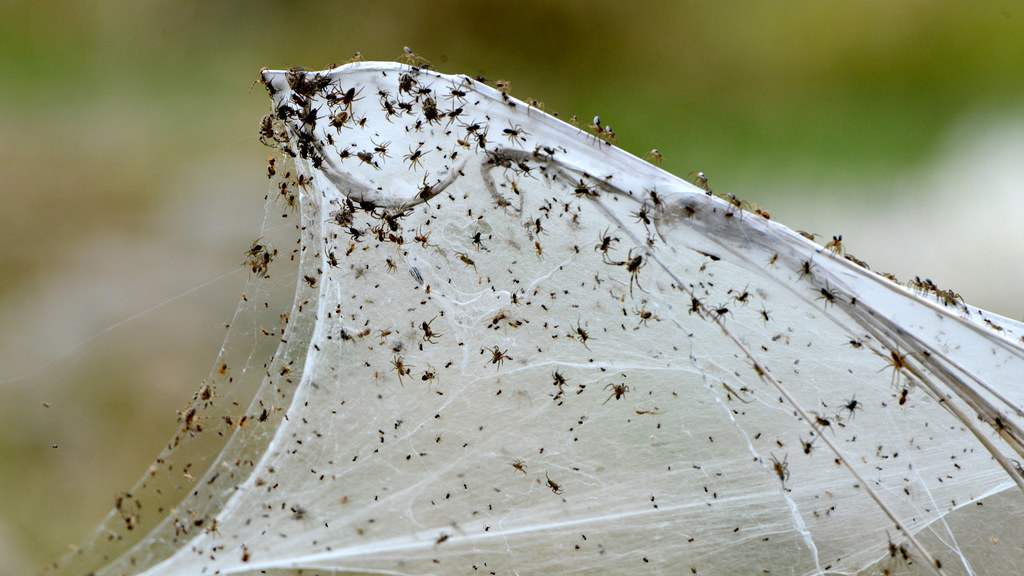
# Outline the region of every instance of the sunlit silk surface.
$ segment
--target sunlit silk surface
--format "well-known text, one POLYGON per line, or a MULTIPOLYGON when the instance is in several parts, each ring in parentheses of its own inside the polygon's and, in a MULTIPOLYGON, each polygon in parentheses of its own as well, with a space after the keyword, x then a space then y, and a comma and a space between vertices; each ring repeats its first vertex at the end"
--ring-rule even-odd
POLYGON ((968 307, 950 294, 907 290, 844 258, 842 245, 818 246, 736 198, 713 195, 616 148, 598 121, 583 131, 475 80, 399 64, 356 63, 320 73, 264 71, 274 110, 261 126, 262 140, 273 148, 264 230, 244 258, 253 275, 216 368, 181 417, 182 429, 136 488, 123 496, 94 542, 64 561, 68 572, 104 566, 97 574, 375 573, 380 574, 620 574, 1019 573, 1024 566, 1020 457, 1024 361, 1020 325, 968 307))

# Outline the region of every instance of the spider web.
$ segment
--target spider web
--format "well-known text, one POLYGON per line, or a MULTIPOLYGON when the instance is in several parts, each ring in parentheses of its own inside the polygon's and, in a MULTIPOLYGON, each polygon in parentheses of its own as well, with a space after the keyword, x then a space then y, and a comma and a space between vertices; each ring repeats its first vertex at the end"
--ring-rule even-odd
POLYGON ((399 64, 357 63, 323 72, 264 72, 274 109, 261 128, 264 141, 276 149, 262 234, 245 257, 253 274, 216 367, 181 416, 181 429, 139 484, 122 498, 92 542, 61 563, 58 573, 239 574, 635 573, 680 574, 1017 573, 1024 567, 1021 473, 1022 325, 972 308, 951 294, 911 292, 842 257, 841 245, 825 249, 753 211, 734 197, 716 197, 612 146, 599 124, 584 132, 472 79, 399 64))

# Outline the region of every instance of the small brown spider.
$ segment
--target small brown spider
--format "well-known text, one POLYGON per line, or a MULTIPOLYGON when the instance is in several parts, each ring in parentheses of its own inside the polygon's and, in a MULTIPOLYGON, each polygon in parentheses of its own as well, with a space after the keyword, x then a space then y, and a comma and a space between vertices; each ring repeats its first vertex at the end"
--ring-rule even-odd
POLYGON ((639 271, 644 266, 643 257, 642 255, 633 256, 631 250, 627 257, 627 261, 618 264, 625 266, 630 274, 630 294, 632 297, 632 289, 635 281, 637 288, 643 289, 639 282, 639 271))
POLYGON ((525 476, 527 473, 525 469, 527 467, 524 461, 520 459, 516 459, 511 462, 511 466, 517 471, 522 472, 525 476))
POLYGON ((421 229, 417 229, 417 234, 414 238, 414 240, 425 248, 432 246, 429 242, 430 230, 424 233, 421 229))
POLYGON ((799 274, 799 279, 803 279, 804 276, 809 276, 813 279, 814 275, 813 271, 814 265, 811 261, 804 261, 801 266, 798 270, 799 274))
POLYGON ((800 436, 800 440, 804 454, 811 454, 816 437, 812 437, 811 441, 806 441, 800 436))
POLYGON ((392 365, 394 370, 398 372, 400 383, 402 383, 402 375, 409 375, 413 366, 405 364, 402 358, 396 355, 395 355, 392 361, 392 365))
POLYGON ((845 256, 845 248, 842 243, 842 234, 835 236, 834 234, 832 241, 825 244, 824 248, 830 251, 839 256, 845 256))
POLYGON ((456 252, 460 260, 468 267, 472 267, 476 270, 475 262, 471 259, 465 254, 460 252, 456 252))
POLYGON ((602 251, 605 262, 609 262, 607 255, 608 251, 612 247, 612 243, 619 241, 619 239, 610 235, 607 229, 599 238, 599 243, 595 245, 594 251, 602 251))
POLYGON ((553 493, 557 495, 561 495, 563 491, 560 486, 560 485, 551 480, 549 476, 545 472, 547 486, 551 489, 553 493))
POLYGON ((569 336, 571 338, 578 338, 585 347, 589 350, 589 346, 587 344, 587 340, 591 338, 585 330, 581 328, 580 324, 578 321, 577 326, 569 336))
POLYGON ((640 317, 640 324, 647 326, 649 320, 653 320, 660 321, 660 319, 651 312, 643 308, 638 309, 634 308, 634 313, 640 317))
POLYGON ((784 458, 780 461, 771 453, 771 462, 774 471, 783 484, 787 481, 790 475, 788 468, 788 454, 784 454, 784 458))
POLYGON ((436 369, 429 365, 428 365, 421 378, 422 381, 428 382, 428 385, 438 380, 436 369))
POLYGON ((561 392, 566 384, 566 380, 564 376, 560 372, 556 370, 552 375, 553 381, 553 385, 555 385, 559 390, 561 392))
POLYGON ((690 172, 687 176, 694 176, 694 185, 695 185, 704 190, 706 194, 711 195, 712 193, 709 185, 708 180, 704 173, 695 170, 690 172))
MULTIPOLYGON (((489 360, 489 363, 496 364, 500 369, 501 363, 505 360, 512 360, 512 358, 506 354, 507 350, 504 351, 500 350, 498 346, 494 346, 489 352, 493 355, 489 360)), ((481 349, 481 354, 486 350, 481 349)))
POLYGON ((613 398, 618 400, 624 397, 626 393, 630 391, 630 387, 624 383, 622 384, 608 384, 604 389, 612 389, 612 392, 602 405, 606 404, 609 401, 613 398))
POLYGON ((420 328, 424 333, 422 339, 426 342, 433 344, 436 343, 434 339, 435 339, 440 337, 444 335, 432 331, 431 326, 432 322, 436 319, 436 317, 428 321, 422 322, 420 328))
POLYGON ((907 363, 906 356, 899 354, 898 348, 894 351, 890 351, 890 358, 887 365, 878 371, 882 371, 889 368, 893 370, 892 386, 895 388, 898 385, 899 381, 900 372, 908 367, 907 363))

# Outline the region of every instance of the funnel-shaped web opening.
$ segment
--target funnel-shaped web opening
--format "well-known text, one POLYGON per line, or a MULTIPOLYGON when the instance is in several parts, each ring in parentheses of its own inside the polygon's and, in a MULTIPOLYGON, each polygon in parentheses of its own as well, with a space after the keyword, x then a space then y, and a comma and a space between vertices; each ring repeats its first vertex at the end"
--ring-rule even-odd
POLYGON ((320 73, 264 72, 274 109, 262 126, 263 140, 276 149, 264 233, 245 258, 254 273, 217 366, 182 417, 182 431, 134 491, 123 496, 94 542, 61 565, 68 573, 223 574, 824 574, 879 573, 1010 574, 1024 571, 1024 502, 1020 474, 1024 360, 1020 325, 966 306, 952 293, 909 291, 843 257, 841 245, 818 246, 731 197, 714 196, 612 146, 599 125, 583 132, 474 80, 396 64, 357 63, 320 73))

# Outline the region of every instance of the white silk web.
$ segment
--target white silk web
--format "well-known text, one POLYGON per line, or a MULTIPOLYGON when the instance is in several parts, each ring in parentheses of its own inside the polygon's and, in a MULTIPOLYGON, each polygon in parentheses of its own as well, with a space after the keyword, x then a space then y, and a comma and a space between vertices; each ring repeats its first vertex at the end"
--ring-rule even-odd
POLYGON ((471 79, 398 64, 358 63, 323 72, 264 72, 274 109, 261 128, 263 140, 276 149, 263 233, 245 257, 253 275, 215 370, 182 414, 180 431, 136 488, 124 495, 94 540, 63 562, 57 572, 173 574, 517 574, 568 573, 692 574, 1017 573, 1024 569, 1021 424, 1024 399, 1024 326, 964 305, 955 295, 925 286, 909 291, 843 257, 841 243, 821 248, 731 196, 716 197, 614 147, 598 123, 587 133, 471 79))

